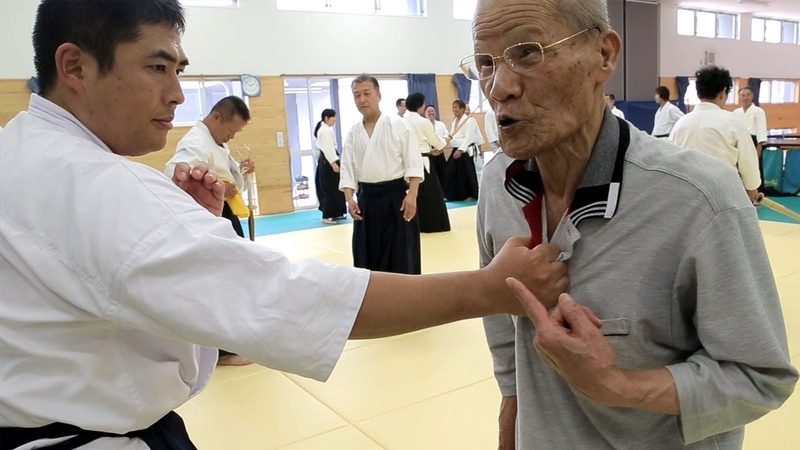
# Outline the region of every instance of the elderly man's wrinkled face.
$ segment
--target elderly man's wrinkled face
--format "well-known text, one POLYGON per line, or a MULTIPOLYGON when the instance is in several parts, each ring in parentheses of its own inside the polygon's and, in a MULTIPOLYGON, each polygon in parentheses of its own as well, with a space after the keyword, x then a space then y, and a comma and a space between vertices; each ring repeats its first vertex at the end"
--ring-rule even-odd
MULTIPOLYGON (((543 62, 528 72, 516 73, 501 57, 496 63, 494 76, 480 82, 482 88, 497 116, 499 132, 505 153, 516 159, 530 159, 574 138, 592 118, 602 114, 603 102, 603 84, 613 75, 613 65, 609 70, 604 48, 604 37, 598 37, 598 31, 591 30, 544 52, 543 62)), ((516 44, 534 41, 546 46, 581 31, 569 26, 561 19, 548 0, 479 0, 473 27, 474 49, 476 53, 488 53, 496 56, 503 55, 505 49, 516 44)))

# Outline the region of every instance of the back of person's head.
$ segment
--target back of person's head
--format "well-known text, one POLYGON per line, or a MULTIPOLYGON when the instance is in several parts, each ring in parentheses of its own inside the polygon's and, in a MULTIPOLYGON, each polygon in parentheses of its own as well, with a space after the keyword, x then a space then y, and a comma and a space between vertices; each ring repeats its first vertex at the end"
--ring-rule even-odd
POLYGON ((462 101, 459 99, 460 100, 456 100, 453 102, 453 106, 457 106, 460 109, 466 109, 466 103, 462 101))
POLYGON ((317 137, 319 129, 320 129, 323 123, 324 122, 328 119, 332 117, 336 117, 336 111, 332 109, 324 109, 321 114, 321 119, 316 125, 314 132, 314 136, 317 137))
POLYGON ((114 67, 116 50, 119 45, 136 41, 140 36, 140 26, 145 25, 165 25, 175 29, 182 34, 185 28, 184 11, 179 0, 43 0, 38 7, 33 36, 34 58, 35 66, 41 90, 39 94, 46 96, 55 85, 58 78, 55 55, 58 48, 63 44, 72 43, 91 55, 97 60, 99 75, 107 75, 114 67))
POLYGON ((656 88, 655 92, 658 96, 660 98, 665 101, 669 101, 671 95, 670 91, 667 87, 663 86, 660 86, 656 88))
POLYGON ((358 84, 369 82, 374 86, 375 90, 379 91, 380 89, 378 80, 375 77, 368 74, 361 74, 352 81, 351 85, 351 89, 355 87, 358 84))
POLYGON ((425 103, 425 97, 423 93, 416 92, 409 95, 406 100, 406 106, 409 111, 417 112, 425 103))
POLYGON ((696 84, 697 96, 702 100, 711 100, 715 99, 723 92, 727 95, 733 86, 733 81, 730 72, 726 69, 716 66, 707 66, 698 70, 695 75, 696 79, 696 84))
POLYGON ((239 118, 247 122, 251 121, 251 117, 249 109, 245 102, 241 98, 234 96, 229 96, 219 101, 211 110, 210 114, 219 113, 223 123, 232 121, 236 118, 239 118))

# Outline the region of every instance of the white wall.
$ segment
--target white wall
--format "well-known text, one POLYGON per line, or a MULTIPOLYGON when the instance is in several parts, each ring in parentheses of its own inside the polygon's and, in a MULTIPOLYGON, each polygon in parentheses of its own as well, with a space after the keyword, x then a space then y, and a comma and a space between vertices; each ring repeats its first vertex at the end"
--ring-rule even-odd
POLYGON ((740 34, 742 38, 738 40, 704 38, 680 36, 677 33, 677 3, 661 3, 660 58, 660 77, 692 76, 703 63, 705 51, 714 51, 716 55, 716 64, 729 69, 734 77, 785 78, 800 79, 800 45, 759 43, 751 41, 751 15, 743 14, 740 34))
MULTIPOLYGON (((229 9, 209 8, 189 8, 184 46, 191 63, 187 75, 252 73, 262 75, 295 74, 420 73, 456 74, 459 60, 471 52, 471 23, 452 19, 452 2, 448 0, 428 0, 428 18, 409 18, 277 11, 276 0, 241 0, 242 7, 229 9)), ((38 0, 0 0, 0 78, 26 78, 33 75, 31 35, 38 0)))

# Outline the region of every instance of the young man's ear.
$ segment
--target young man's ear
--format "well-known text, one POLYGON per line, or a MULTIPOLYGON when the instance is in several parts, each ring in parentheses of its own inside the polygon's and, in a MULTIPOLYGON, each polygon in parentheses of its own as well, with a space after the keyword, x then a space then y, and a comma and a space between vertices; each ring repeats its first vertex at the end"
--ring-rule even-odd
POLYGON ((58 47, 55 54, 55 62, 58 81, 74 92, 82 93, 85 92, 85 84, 87 80, 87 76, 98 69, 96 61, 79 47, 72 43, 65 43, 58 47))

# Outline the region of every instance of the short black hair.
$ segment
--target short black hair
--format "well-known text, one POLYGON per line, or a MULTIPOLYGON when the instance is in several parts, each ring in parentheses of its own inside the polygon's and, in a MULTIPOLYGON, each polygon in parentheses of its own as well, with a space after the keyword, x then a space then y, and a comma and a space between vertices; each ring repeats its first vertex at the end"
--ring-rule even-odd
POLYGON ((145 25, 165 25, 175 28, 181 35, 185 29, 185 21, 184 10, 179 0, 43 0, 38 7, 33 34, 34 61, 42 96, 55 86, 57 79, 57 71, 55 57, 56 50, 65 43, 73 43, 97 59, 99 75, 105 75, 114 68, 116 48, 121 44, 135 41, 140 38, 140 26, 145 25))
POLYGON ((219 112, 223 122, 228 122, 234 119, 234 117, 238 117, 247 122, 250 122, 251 117, 249 109, 245 102, 241 98, 234 96, 230 96, 224 98, 214 105, 214 106, 209 113, 219 112))
POLYGON ((712 65, 701 68, 695 73, 696 79, 696 89, 698 98, 702 100, 714 100, 723 90, 727 96, 733 86, 733 81, 729 71, 721 67, 712 65))
POLYGON ((466 103, 458 99, 453 102, 454 107, 455 106, 457 105, 459 108, 460 109, 466 109, 466 103))
POLYGON ((655 91, 658 96, 662 99, 669 102, 671 94, 669 89, 665 86, 658 86, 655 91))
POLYGON ((606 94, 606 97, 611 100, 615 102, 616 100, 616 98, 614 94, 606 94))
POLYGON ((406 106, 409 111, 413 111, 415 112, 425 104, 425 98, 424 94, 417 92, 410 94, 406 100, 406 106))
POLYGON ((355 87, 355 85, 361 83, 368 82, 372 83, 376 90, 380 90, 379 84, 377 79, 373 76, 366 74, 361 74, 352 81, 351 85, 351 89, 355 87))
POLYGON ((407 100, 403 98, 400 98, 396 100, 396 107, 399 107, 403 105, 401 104, 407 100))

